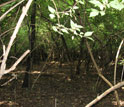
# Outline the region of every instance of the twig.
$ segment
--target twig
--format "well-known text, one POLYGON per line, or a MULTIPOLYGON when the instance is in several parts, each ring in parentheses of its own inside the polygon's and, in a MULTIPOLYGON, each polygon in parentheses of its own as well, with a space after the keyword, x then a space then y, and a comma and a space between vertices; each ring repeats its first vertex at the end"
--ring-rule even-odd
POLYGON ((123 86, 124 84, 124 82, 119 82, 119 83, 113 86, 100 95, 96 97, 93 101, 86 105, 85 107, 90 107, 99 101, 104 97, 110 93, 111 92, 123 86))
POLYGON ((13 77, 3 84, 0 86, 4 86, 11 82, 12 80, 17 79, 17 75, 16 74, 12 74, 13 77))
POLYGON ((116 78, 117 66, 118 59, 120 51, 124 41, 124 39, 123 39, 120 44, 117 52, 115 61, 114 72, 114 86, 116 83, 116 78))
POLYGON ((0 17, 0 21, 2 21, 3 18, 12 10, 23 2, 25 0, 23 0, 21 1, 12 7, 7 11, 0 17))
POLYGON ((17 0, 12 0, 7 2, 6 2, 0 5, 0 7, 2 7, 15 1, 17 0))
POLYGON ((1 37, 12 30, 16 29, 14 28, 12 28, 6 31, 1 34, 0 33, 0 37, 1 37))
POLYGON ((100 70, 101 69, 99 69, 97 64, 91 51, 90 45, 88 43, 86 39, 86 45, 91 58, 95 67, 97 71, 99 76, 111 87, 112 87, 112 85, 102 74, 100 70))
POLYGON ((57 107, 57 98, 55 98, 55 107, 57 107))
POLYGON ((123 66, 121 76, 121 83, 123 81, 124 71, 124 63, 123 66))
POLYGON ((25 59, 24 58, 30 51, 31 50, 27 50, 18 60, 14 63, 12 67, 7 70, 5 70, 4 74, 10 73, 9 72, 14 70, 18 64, 23 60, 21 59, 25 59))

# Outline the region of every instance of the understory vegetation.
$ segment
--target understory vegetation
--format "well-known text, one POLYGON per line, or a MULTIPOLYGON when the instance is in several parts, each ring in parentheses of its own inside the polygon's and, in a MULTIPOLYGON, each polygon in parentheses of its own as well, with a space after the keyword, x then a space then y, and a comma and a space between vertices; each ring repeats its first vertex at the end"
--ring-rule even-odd
POLYGON ((123 77, 124 69, 124 44, 123 46, 124 38, 124 0, 43 0, 0 0, 0 72, 0 105, 7 106, 21 106, 28 107, 30 103, 32 107, 89 107, 93 106, 98 107, 111 107, 116 106, 120 107, 124 105, 123 100, 123 90, 124 81, 123 83, 124 75, 123 77))

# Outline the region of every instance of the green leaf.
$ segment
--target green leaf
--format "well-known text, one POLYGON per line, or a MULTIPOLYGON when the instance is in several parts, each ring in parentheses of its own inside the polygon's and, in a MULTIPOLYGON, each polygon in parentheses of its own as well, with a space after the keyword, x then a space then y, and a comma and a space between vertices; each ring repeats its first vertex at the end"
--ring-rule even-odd
POLYGON ((76 29, 73 33, 76 35, 78 35, 78 32, 77 34, 76 29))
POLYGON ((73 9, 75 9, 75 10, 79 8, 78 6, 74 6, 73 9))
POLYGON ((72 29, 76 29, 74 28, 76 27, 74 22, 71 20, 70 19, 70 24, 72 29))
POLYGON ((79 1, 78 2, 83 5, 85 3, 81 1, 81 0, 79 1))
POLYGON ((105 4, 108 4, 108 0, 103 0, 101 1, 105 4))
POLYGON ((89 2, 97 6, 101 5, 101 2, 97 0, 90 0, 89 2))
POLYGON ((94 41, 94 39, 90 37, 85 37, 88 39, 92 41, 94 41))
POLYGON ((48 6, 48 10, 52 13, 55 13, 55 9, 50 6, 48 6))
POLYGON ((82 39, 83 35, 80 35, 79 33, 79 35, 82 39))
POLYGON ((105 15, 105 11, 100 11, 101 16, 104 16, 105 15))
POLYGON ((84 27, 80 25, 76 25, 77 28, 82 28, 84 27))
POLYGON ((72 41, 74 38, 74 36, 72 36, 72 41))
POLYGON ((93 31, 88 31, 90 32, 86 32, 84 35, 84 37, 88 37, 92 35, 93 33, 93 31))
POLYGON ((69 34, 68 30, 63 28, 63 29, 60 30, 63 32, 69 34))
POLYGON ((78 25, 71 20, 70 19, 70 24, 72 29, 79 30, 82 28, 84 27, 80 25, 78 25))
POLYGON ((68 16, 69 14, 70 13, 65 12, 67 13, 65 13, 63 14, 68 16))
POLYGON ((52 26, 52 29, 56 32, 58 32, 57 28, 55 27, 57 26, 52 26))
POLYGON ((56 18, 55 17, 55 15, 53 14, 49 14, 49 17, 52 19, 56 18))
POLYGON ((98 15, 99 13, 99 11, 95 9, 92 9, 92 12, 91 12, 89 17, 94 17, 98 15))
POLYGON ((100 1, 96 0, 90 0, 89 2, 93 4, 97 7, 97 5, 100 9, 101 10, 105 9, 104 8, 104 6, 100 1))
POLYGON ((81 31, 79 35, 82 39, 84 33, 82 32, 81 31))
POLYGON ((85 33, 81 32, 80 31, 80 35, 83 35, 85 33))
POLYGON ((118 1, 119 0, 116 0, 112 1, 108 4, 113 8, 118 10, 122 10, 124 7, 123 3, 118 1))

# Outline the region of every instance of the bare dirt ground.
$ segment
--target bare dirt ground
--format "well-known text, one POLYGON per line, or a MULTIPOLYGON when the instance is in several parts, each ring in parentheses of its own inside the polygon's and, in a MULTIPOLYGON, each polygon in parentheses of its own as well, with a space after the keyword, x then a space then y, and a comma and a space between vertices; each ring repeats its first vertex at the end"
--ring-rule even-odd
MULTIPOLYGON (((70 79, 68 75, 69 69, 69 67, 65 66, 61 67, 63 68, 58 68, 54 66, 41 73, 41 75, 34 85, 33 89, 28 89, 22 88, 22 84, 24 76, 24 72, 20 70, 16 70, 18 71, 17 76, 18 74, 18 78, 9 83, 5 86, 0 88, 0 107, 83 107, 95 98, 104 91, 109 88, 102 80, 98 79, 98 78, 97 74, 92 71, 91 72, 89 76, 85 73, 83 73, 79 76, 77 76, 72 79, 70 79)), ((110 94, 95 105, 92 107, 116 107, 115 97, 114 96, 113 92, 110 94)), ((39 71, 33 71, 31 74, 30 81, 31 79, 31 86, 39 74, 41 72, 39 71)), ((123 104, 124 96, 124 91, 120 89, 119 90, 119 95, 122 102, 123 104)), ((5 75, 2 80, 1 84, 10 79, 12 77, 9 75, 5 75)), ((111 74, 106 74, 107 78, 112 78, 111 74)))

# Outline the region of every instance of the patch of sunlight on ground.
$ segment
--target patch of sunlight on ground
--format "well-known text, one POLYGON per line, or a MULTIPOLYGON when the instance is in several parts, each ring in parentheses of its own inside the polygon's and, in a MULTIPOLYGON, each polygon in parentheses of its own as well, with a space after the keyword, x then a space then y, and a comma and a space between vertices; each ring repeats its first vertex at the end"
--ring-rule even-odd
POLYGON ((19 104, 11 101, 0 101, 0 106, 4 105, 11 106, 17 105, 19 104))

